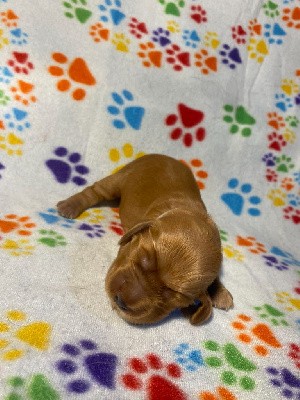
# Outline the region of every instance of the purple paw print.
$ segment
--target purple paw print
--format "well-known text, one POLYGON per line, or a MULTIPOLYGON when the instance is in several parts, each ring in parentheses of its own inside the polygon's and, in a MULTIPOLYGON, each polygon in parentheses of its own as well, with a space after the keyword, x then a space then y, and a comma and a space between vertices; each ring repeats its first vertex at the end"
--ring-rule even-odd
POLYGON ((296 105, 300 105, 300 94, 298 94, 295 98, 295 103, 296 105))
POLYGON ((59 372, 70 379, 67 383, 67 389, 69 393, 78 394, 86 393, 90 390, 93 383, 99 386, 106 387, 113 390, 115 386, 115 369, 116 371, 117 358, 114 354, 97 352, 97 346, 92 340, 81 340, 78 345, 70 344, 64 344, 61 349, 64 357, 56 363, 56 367, 59 372))
POLYGON ((221 59, 222 63, 228 66, 229 68, 234 69, 236 68, 237 64, 241 64, 243 62, 242 61, 238 48, 232 48, 227 44, 223 44, 222 48, 219 52, 222 58, 221 59))
POLYGON ((268 374, 272 377, 270 381, 272 385, 280 389, 283 396, 289 399, 293 399, 300 400, 300 379, 289 370, 286 368, 279 369, 272 367, 268 367, 266 370, 268 374))
POLYGON ((83 223, 77 228, 80 230, 85 231, 86 235, 87 236, 91 238, 98 237, 102 237, 105 233, 105 231, 101 225, 97 224, 91 224, 83 223))
POLYGON ((66 147, 57 147, 54 151, 54 155, 58 158, 46 160, 46 165, 50 170, 53 174, 56 179, 59 183, 66 183, 71 181, 79 186, 83 185, 87 183, 86 179, 81 176, 89 173, 89 169, 85 166, 79 163, 81 159, 81 155, 78 153, 69 153, 66 147))
POLYGON ((263 156, 262 160, 266 165, 267 166, 269 167, 277 165, 276 164, 276 156, 272 153, 267 153, 263 156))
POLYGON ((6 168, 5 167, 0 161, 0 180, 2 177, 1 171, 6 168))
POLYGON ((154 29, 152 39, 153 41, 158 43, 160 46, 164 47, 171 43, 171 41, 169 38, 170 32, 167 30, 162 29, 164 28, 159 28, 155 30, 154 29))
POLYGON ((273 267, 280 271, 289 269, 288 268, 288 263, 285 262, 278 259, 274 256, 268 255, 263 255, 263 257, 267 266, 273 267))

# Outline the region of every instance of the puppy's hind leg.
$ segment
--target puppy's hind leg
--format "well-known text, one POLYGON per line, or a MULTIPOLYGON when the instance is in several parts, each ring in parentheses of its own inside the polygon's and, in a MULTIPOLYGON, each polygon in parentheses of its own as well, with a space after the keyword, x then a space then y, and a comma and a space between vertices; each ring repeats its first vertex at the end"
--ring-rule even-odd
POLYGON ((75 218, 81 214, 86 209, 94 206, 103 201, 108 200, 112 200, 116 199, 120 197, 120 186, 123 174, 119 172, 103 179, 86 188, 82 191, 64 200, 57 203, 57 208, 59 214, 66 218, 75 218))
POLYGON ((220 281, 219 277, 217 277, 214 281, 209 287, 208 289, 208 293, 212 301, 212 305, 217 308, 222 309, 228 310, 229 308, 233 307, 233 298, 231 294, 220 281))

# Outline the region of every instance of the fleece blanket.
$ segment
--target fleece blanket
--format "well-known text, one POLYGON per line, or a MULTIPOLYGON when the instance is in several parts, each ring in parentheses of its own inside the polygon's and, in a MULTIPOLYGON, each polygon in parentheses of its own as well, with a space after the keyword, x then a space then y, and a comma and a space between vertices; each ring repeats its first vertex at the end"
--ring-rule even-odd
POLYGON ((209 1, 205 0, 70 0, 60 1, 0 0, 0 379, 0 398, 7 400, 109 399, 172 400, 300 399, 300 248, 299 244, 300 190, 299 128, 300 124, 300 0, 209 1), (234 308, 228 311, 215 310, 212 320, 202 326, 194 327, 177 311, 155 326, 131 326, 119 318, 112 310, 104 290, 105 275, 118 250, 117 243, 123 233, 117 208, 99 207, 88 210, 74 221, 58 216, 55 204, 146 153, 159 153, 176 157, 191 168, 208 209, 220 228, 224 257, 221 279, 234 296, 234 308))

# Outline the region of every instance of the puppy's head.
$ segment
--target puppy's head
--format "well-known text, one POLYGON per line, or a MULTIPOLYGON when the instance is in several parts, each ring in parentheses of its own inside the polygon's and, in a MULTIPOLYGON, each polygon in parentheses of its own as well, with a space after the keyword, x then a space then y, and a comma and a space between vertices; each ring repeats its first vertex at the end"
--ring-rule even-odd
POLYGON ((221 262, 219 246, 211 243, 211 234, 200 235, 198 227, 192 220, 188 222, 189 230, 182 229, 182 224, 176 224, 172 218, 162 218, 161 220, 149 221, 138 225, 126 233, 120 241, 120 248, 116 259, 109 270, 106 279, 106 289, 113 307, 124 320, 136 324, 146 324, 158 322, 175 309, 179 308, 187 310, 198 299, 202 304, 191 310, 190 322, 197 325, 211 315, 212 305, 206 290, 218 274, 221 262))

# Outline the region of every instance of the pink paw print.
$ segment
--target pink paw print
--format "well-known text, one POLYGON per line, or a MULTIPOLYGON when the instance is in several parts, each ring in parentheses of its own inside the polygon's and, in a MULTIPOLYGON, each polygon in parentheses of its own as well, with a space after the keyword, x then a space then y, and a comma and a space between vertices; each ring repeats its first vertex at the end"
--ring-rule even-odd
POLYGON ((180 47, 178 45, 174 44, 169 47, 168 47, 166 51, 167 55, 166 61, 174 67, 172 68, 176 71, 180 71, 185 67, 189 67, 190 65, 190 54, 191 53, 182 51, 180 47))
POLYGON ((207 14, 205 10, 199 5, 192 5, 191 8, 191 19, 193 19, 196 23, 200 24, 206 22, 207 22, 207 14))

